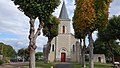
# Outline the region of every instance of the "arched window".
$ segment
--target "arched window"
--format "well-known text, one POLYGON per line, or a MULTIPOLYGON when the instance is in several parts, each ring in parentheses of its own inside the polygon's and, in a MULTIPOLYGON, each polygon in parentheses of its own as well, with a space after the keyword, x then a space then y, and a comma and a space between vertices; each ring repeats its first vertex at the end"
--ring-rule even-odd
POLYGON ((63 26, 62 28, 62 32, 64 35, 65 31, 65 26, 63 26))
POLYGON ((73 54, 75 51, 75 45, 73 45, 73 54))
POLYGON ((54 51, 54 43, 52 46, 52 51, 54 51))

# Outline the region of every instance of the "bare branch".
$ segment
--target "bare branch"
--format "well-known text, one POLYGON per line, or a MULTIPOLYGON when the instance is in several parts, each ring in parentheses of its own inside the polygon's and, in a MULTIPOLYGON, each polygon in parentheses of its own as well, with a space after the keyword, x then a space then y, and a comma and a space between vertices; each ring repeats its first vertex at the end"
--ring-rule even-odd
POLYGON ((39 18, 39 25, 37 30, 35 34, 35 40, 41 33, 41 29, 43 28, 44 24, 41 18, 39 18))

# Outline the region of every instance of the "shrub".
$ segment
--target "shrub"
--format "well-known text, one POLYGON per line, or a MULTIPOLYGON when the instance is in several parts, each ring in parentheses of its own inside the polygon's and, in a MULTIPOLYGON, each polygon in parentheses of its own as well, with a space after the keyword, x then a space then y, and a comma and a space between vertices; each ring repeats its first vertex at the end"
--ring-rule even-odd
POLYGON ((2 60, 0 60, 0 65, 4 63, 4 61, 2 60))

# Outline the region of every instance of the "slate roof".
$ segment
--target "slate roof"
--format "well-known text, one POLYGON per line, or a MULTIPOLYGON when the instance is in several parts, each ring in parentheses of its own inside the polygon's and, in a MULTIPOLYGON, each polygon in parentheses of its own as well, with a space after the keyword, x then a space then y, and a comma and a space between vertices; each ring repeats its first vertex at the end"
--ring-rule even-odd
POLYGON ((63 3, 59 17, 61 19, 63 19, 68 20, 69 19, 67 11, 64 0, 63 3))

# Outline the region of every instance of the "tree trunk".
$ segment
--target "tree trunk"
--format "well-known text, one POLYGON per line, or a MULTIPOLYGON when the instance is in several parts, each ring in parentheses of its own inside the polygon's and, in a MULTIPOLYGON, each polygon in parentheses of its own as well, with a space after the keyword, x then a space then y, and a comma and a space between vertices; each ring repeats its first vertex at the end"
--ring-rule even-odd
POLYGON ((109 41, 107 42, 110 50, 110 52, 112 56, 112 63, 114 64, 115 61, 114 56, 113 50, 111 45, 109 41))
POLYGON ((44 25, 44 24, 39 16, 39 25, 36 32, 35 33, 34 21, 35 23, 35 18, 31 17, 30 18, 30 22, 29 20, 30 25, 30 29, 29 34, 30 32, 29 37, 29 41, 30 39, 29 44, 29 52, 30 58, 29 62, 30 60, 29 67, 30 68, 35 68, 35 49, 37 48, 36 44, 36 40, 39 35, 41 34, 41 30, 44 25))
POLYGON ((43 51, 44 61, 45 65, 47 62, 47 45, 48 44, 44 45, 43 51))
POLYGON ((88 37, 89 41, 89 68, 94 68, 94 60, 93 49, 94 49, 93 44, 92 33, 90 33, 88 37))
POLYGON ((82 67, 85 68, 86 67, 85 62, 85 55, 86 49, 85 38, 83 40, 84 44, 82 45, 84 45, 82 49, 82 67))
POLYGON ((30 25, 30 30, 29 34, 30 32, 29 38, 30 42, 29 43, 29 52, 30 58, 29 62, 30 60, 29 67, 30 68, 35 68, 35 54, 36 44, 35 46, 36 41, 35 43, 36 39, 34 37, 34 31, 35 33, 34 24, 35 19, 31 18, 30 19, 30 23, 29 21, 30 25))
POLYGON ((43 57, 44 63, 47 63, 46 60, 46 49, 47 45, 48 44, 44 45, 43 49, 43 53, 44 59, 43 57))
POLYGON ((77 40, 76 45, 76 62, 80 63, 80 44, 77 40))
POLYGON ((47 43, 45 48, 45 52, 43 53, 45 53, 44 58, 44 63, 47 64, 48 62, 48 57, 50 52, 49 51, 49 44, 47 43))
POLYGON ((82 64, 82 58, 83 60, 82 55, 82 39, 80 39, 80 43, 79 47, 80 45, 79 54, 79 63, 82 64), (81 53, 81 54, 80 55, 80 53, 81 53))
POLYGON ((50 52, 51 46, 51 42, 53 38, 48 37, 48 41, 47 44, 45 52, 46 51, 44 62, 46 65, 48 62, 48 57, 50 52))
POLYGON ((35 50, 31 48, 30 49, 30 64, 29 62, 30 66, 29 68, 35 68, 35 50))

